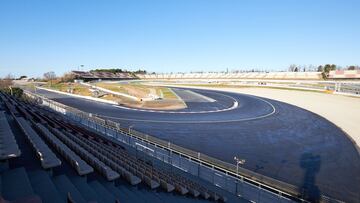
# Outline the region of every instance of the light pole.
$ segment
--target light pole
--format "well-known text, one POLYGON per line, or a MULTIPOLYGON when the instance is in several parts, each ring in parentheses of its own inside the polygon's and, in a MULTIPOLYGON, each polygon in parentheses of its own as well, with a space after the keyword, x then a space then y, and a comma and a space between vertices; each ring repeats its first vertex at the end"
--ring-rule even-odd
POLYGON ((80 65, 76 68, 78 68, 78 71, 82 70, 84 66, 85 65, 80 65))
POLYGON ((128 133, 131 134, 131 130, 134 126, 135 125, 130 125, 128 128, 128 133))
MULTIPOLYGON (((245 159, 239 159, 239 158, 235 156, 234 159, 236 162, 236 173, 237 177, 238 175, 239 164, 243 165, 245 163, 245 159)), ((235 182, 237 182, 236 187, 236 193, 239 197, 240 196, 242 195, 238 194, 238 181, 235 182)), ((241 178, 241 181, 243 181, 243 178, 241 178)))
POLYGON ((241 159, 235 156, 234 159, 236 163, 236 174, 238 175, 239 164, 243 165, 244 164, 246 160, 245 159, 241 159))

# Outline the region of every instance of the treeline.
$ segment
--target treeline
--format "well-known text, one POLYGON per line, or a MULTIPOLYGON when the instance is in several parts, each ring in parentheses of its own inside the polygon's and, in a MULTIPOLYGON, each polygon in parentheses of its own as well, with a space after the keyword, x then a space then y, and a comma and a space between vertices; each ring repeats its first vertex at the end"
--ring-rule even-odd
POLYGON ((8 88, 13 84, 12 80, 13 82, 13 77, 10 75, 7 76, 3 78, 0 78, 0 89, 8 88))
POLYGON ((9 75, 4 78, 0 78, 0 91, 10 94, 16 97, 21 97, 23 93, 23 91, 22 89, 17 87, 13 87, 13 77, 10 75, 9 75))
POLYGON ((309 72, 314 71, 321 72, 325 72, 327 73, 333 70, 360 70, 360 66, 356 65, 345 66, 345 67, 334 64, 328 64, 316 66, 312 65, 300 65, 292 64, 288 67, 288 71, 293 72, 309 72))
POLYGON ((75 78, 74 74, 70 72, 65 73, 61 76, 59 77, 54 73, 56 72, 51 71, 43 74, 43 77, 41 81, 48 82, 50 83, 50 85, 62 82, 73 82, 73 81, 75 78))
POLYGON ((334 64, 330 64, 320 65, 316 67, 312 65, 306 66, 305 64, 304 66, 292 64, 292 65, 289 66, 288 71, 293 72, 301 72, 314 71, 321 72, 324 79, 328 78, 329 76, 330 71, 339 70, 360 70, 360 67, 357 65, 352 65, 344 67, 334 64))
MULTIPOLYGON (((64 73, 62 76, 57 76, 54 71, 50 71, 43 74, 43 78, 35 80, 38 81, 40 81, 53 83, 66 82, 71 82, 75 79, 75 75, 71 72, 64 73)), ((146 70, 142 70, 140 69, 136 71, 129 71, 125 69, 113 68, 109 68, 107 69, 95 69, 88 71, 91 72, 107 72, 115 74, 116 73, 126 73, 130 74, 135 77, 136 75, 134 74, 146 74, 147 72, 146 70)))
POLYGON ((108 69, 98 69, 90 70, 90 72, 103 72, 118 73, 127 73, 142 74, 146 74, 147 72, 146 70, 142 70, 140 69, 136 71, 129 71, 125 69, 114 68, 110 68, 108 69))

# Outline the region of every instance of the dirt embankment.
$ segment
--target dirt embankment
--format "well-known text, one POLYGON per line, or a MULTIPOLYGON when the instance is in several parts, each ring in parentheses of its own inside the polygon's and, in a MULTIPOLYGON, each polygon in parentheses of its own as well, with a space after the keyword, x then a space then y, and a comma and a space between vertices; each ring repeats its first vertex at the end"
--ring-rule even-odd
POLYGON ((117 95, 106 94, 101 98, 105 99, 115 101, 122 105, 134 108, 150 109, 157 110, 172 110, 183 109, 187 107, 185 103, 172 91, 168 88, 164 87, 146 86, 142 85, 122 84, 116 84, 102 83, 97 85, 110 90, 128 94, 134 96, 138 98, 138 100, 133 100, 117 95), (155 99, 142 99, 144 98, 148 98, 150 97, 158 97, 155 99))
POLYGON ((119 96, 116 96, 108 94, 100 98, 118 102, 120 106, 121 105, 133 108, 151 109, 154 110, 173 110, 182 109, 186 108, 186 104, 182 101, 175 99, 167 99, 161 100, 163 99, 158 100, 146 101, 142 101, 138 100, 138 101, 131 100, 127 98, 119 96))

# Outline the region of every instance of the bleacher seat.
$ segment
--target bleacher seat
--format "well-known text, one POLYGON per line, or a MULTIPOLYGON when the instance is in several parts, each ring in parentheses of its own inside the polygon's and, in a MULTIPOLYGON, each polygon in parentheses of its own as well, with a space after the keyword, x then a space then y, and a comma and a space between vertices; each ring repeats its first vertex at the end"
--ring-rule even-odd
POLYGON ((48 129, 71 149, 79 155, 88 163, 93 167, 108 180, 111 181, 116 179, 120 177, 118 173, 114 171, 104 163, 97 158, 88 151, 83 148, 73 141, 71 140, 61 132, 58 130, 54 128, 52 128, 48 129))
MULTIPOLYGON (((182 176, 172 175, 170 171, 163 171, 137 158, 115 142, 111 142, 109 137, 94 132, 74 122, 50 109, 25 100, 8 99, 9 105, 20 107, 22 115, 29 114, 27 121, 20 115, 13 115, 15 124, 20 128, 14 132, 17 140, 22 139, 18 147, 25 147, 24 154, 18 158, 9 160, 17 163, 9 166, 18 167, 25 159, 24 168, 6 169, 0 173, 0 201, 12 201, 42 203, 59 203, 71 200, 75 202, 97 202, 101 203, 110 202, 152 202, 156 203, 167 202, 201 202, 212 198, 215 193, 208 190, 204 187, 182 176), (175 191, 185 196, 154 192, 124 185, 121 181, 110 181, 103 179, 95 173, 87 177, 77 176, 86 174, 85 169, 76 172, 67 169, 76 165, 80 168, 83 164, 102 175, 109 180, 100 165, 107 167, 115 173, 122 176, 131 183, 138 183, 142 182, 152 189, 160 187, 166 192, 171 192, 175 191), (65 160, 57 169, 47 172, 50 164, 47 160, 53 160, 58 159, 48 147, 52 148, 65 160), (30 151, 34 149, 41 162, 34 161, 34 154, 30 151), (201 197, 201 199, 190 198, 186 194, 196 197, 201 197), (54 158, 49 158, 52 153, 54 158), (52 126, 57 126, 57 129, 52 126)), ((0 127, 4 123, 1 119, 0 127)), ((13 121, 9 121, 12 127, 13 121)))
POLYGON ((32 146, 41 162, 42 167, 45 169, 49 169, 61 165, 61 162, 47 145, 31 127, 30 123, 27 121, 22 117, 15 117, 15 119, 17 123, 25 135, 28 141, 31 145, 32 146))
MULTIPOLYGON (((167 74, 161 73, 163 74, 151 74, 139 75, 139 78, 146 79, 205 79, 276 79, 281 80, 285 79, 294 80, 304 80, 302 79, 317 80, 322 79, 321 72, 267 72, 269 73, 263 72, 240 72, 236 73, 220 72, 212 72, 208 73, 189 73, 177 74, 173 73, 167 74)), ((330 71, 330 78, 343 78, 348 77, 353 78, 357 77, 360 78, 360 72, 348 72, 347 76, 343 75, 344 76, 336 76, 340 73, 335 74, 330 71)))
POLYGON ((130 79, 134 78, 135 80, 135 77, 129 73, 123 72, 125 73, 120 73, 104 72, 90 71, 92 72, 78 71, 72 71, 76 78, 83 79, 120 79, 118 80, 125 79, 130 79))
POLYGON ((18 146, 12 131, 7 120, 4 112, 0 110, 0 160, 5 160, 11 158, 20 156, 21 152, 18 146))
POLYGON ((67 135, 67 137, 78 144, 82 147, 90 152, 96 157, 100 159, 102 161, 107 164, 124 177, 128 180, 130 184, 135 185, 141 182, 141 180, 133 174, 128 171, 124 168, 119 165, 119 162, 115 162, 117 161, 109 158, 113 158, 111 155, 102 150, 100 150, 99 145, 91 144, 91 142, 87 140, 80 139, 81 136, 77 137, 72 135, 71 133, 65 132, 64 131, 64 135, 67 135))
POLYGON ((43 136, 48 142, 49 143, 51 143, 54 148, 75 168, 77 172, 80 176, 88 174, 92 172, 93 172, 93 168, 89 165, 70 149, 55 136, 45 127, 41 124, 37 122, 36 126, 43 136))

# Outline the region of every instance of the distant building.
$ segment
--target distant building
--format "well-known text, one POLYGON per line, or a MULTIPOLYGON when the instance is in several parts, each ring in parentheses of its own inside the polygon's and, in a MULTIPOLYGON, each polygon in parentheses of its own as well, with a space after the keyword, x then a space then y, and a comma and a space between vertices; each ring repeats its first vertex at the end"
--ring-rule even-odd
POLYGON ((329 74, 329 79, 355 79, 360 80, 360 70, 336 70, 334 71, 330 71, 329 74))
POLYGON ((75 77, 76 80, 82 80, 86 81, 95 80, 123 80, 136 79, 136 77, 130 73, 124 72, 118 72, 114 73, 110 72, 104 72, 92 71, 88 72, 84 71, 72 71, 72 73, 75 77))

